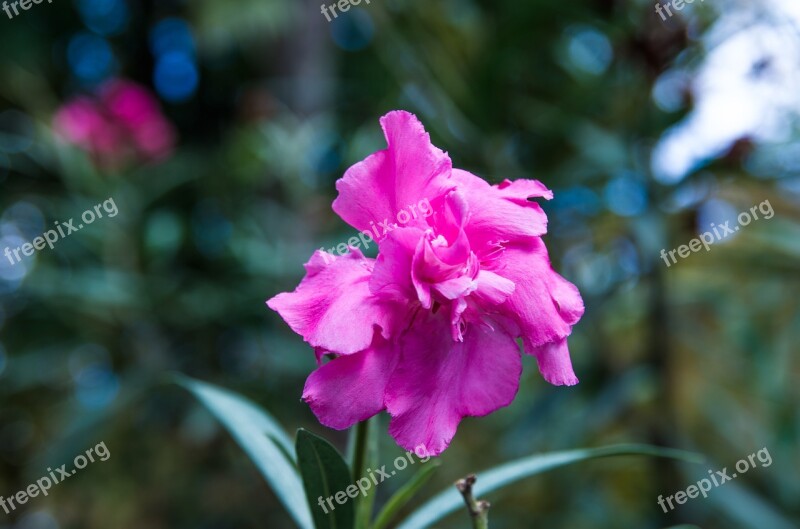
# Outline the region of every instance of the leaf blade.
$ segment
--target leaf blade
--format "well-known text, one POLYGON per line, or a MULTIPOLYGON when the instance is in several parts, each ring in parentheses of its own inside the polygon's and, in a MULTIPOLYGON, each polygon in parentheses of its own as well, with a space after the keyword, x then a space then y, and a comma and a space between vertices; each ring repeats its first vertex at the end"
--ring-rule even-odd
MULTIPOLYGON (((680 459, 696 462, 703 461, 697 454, 645 445, 616 445, 592 449, 581 449, 528 456, 479 473, 479 479, 474 488, 475 497, 480 497, 527 477, 560 467, 587 460, 605 457, 628 455, 647 455, 680 459)), ((413 513, 395 529, 424 529, 445 516, 463 507, 463 500, 459 493, 453 488, 437 495, 413 513)))
POLYGON ((348 486, 352 485, 352 479, 347 465, 336 449, 325 440, 301 428, 297 433, 296 446, 297 459, 308 504, 315 505, 315 500, 319 499, 321 507, 312 509, 312 514, 316 529, 353 529, 355 518, 354 503, 349 498, 344 504, 328 505, 334 507, 332 512, 327 512, 327 508, 321 506, 325 499, 344 491, 348 486))
POLYGON ((223 425, 256 466, 275 494, 301 529, 313 529, 311 512, 304 493, 302 484, 291 456, 293 452, 291 441, 273 417, 250 401, 237 394, 210 384, 186 377, 181 376, 175 381, 196 397, 223 425))
POLYGON ((384 529, 394 518, 397 514, 414 496, 427 482, 440 465, 439 461, 431 461, 425 464, 420 471, 416 473, 412 479, 397 491, 389 500, 380 512, 371 529, 384 529))

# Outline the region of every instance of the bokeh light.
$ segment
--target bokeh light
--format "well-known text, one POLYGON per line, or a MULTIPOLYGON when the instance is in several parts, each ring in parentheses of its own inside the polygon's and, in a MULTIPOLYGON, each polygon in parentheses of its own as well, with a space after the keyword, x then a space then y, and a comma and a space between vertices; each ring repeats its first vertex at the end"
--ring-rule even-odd
POLYGON ((635 176, 631 175, 625 175, 610 180, 606 186, 605 191, 605 196, 607 207, 615 213, 621 216, 633 216, 641 214, 645 212, 648 205, 647 192, 641 180, 635 176))
POLYGON ((87 27, 99 35, 106 36, 116 35, 122 32, 126 28, 129 18, 129 9, 125 0, 78 0, 77 5, 83 20, 87 27))
POLYGON ((96 84, 111 76, 116 71, 116 61, 109 42, 102 37, 88 33, 82 32, 70 39, 67 50, 68 61, 75 76, 85 83, 90 84, 96 84))
POLYGON ((342 49, 348 51, 358 51, 368 47, 374 36, 375 29, 371 16, 363 9, 359 8, 355 8, 341 15, 330 23, 330 30, 333 41, 342 49))
POLYGON ((149 40, 151 52, 158 57, 173 52, 177 52, 182 53, 188 56, 194 56, 195 52, 195 47, 194 38, 190 27, 185 20, 178 18, 167 18, 156 23, 150 33, 149 40))
POLYGON ((187 54, 178 52, 170 52, 158 58, 154 73, 154 81, 155 87, 161 97, 170 102, 182 102, 190 98, 196 91, 199 79, 199 75, 195 63, 187 54))
POLYGON ((582 72, 593 75, 599 75, 605 72, 613 59, 613 50, 607 37, 595 28, 584 26, 573 26, 566 31, 567 41, 567 52, 569 60, 574 67, 582 72))

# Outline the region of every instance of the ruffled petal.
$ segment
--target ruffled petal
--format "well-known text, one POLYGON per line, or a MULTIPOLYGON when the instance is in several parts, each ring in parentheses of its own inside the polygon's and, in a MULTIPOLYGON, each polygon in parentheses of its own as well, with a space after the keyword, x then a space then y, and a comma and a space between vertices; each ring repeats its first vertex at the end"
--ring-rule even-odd
POLYGON ((477 285, 476 296, 486 303, 493 305, 498 305, 506 301, 513 293, 515 289, 515 284, 510 280, 500 276, 488 270, 480 270, 477 277, 477 285))
POLYGON ((455 182, 450 181, 451 161, 447 154, 432 145, 424 127, 414 115, 404 111, 392 111, 380 120, 389 147, 352 166, 336 184, 339 195, 333 203, 333 210, 349 224, 359 230, 366 231, 376 228, 383 222, 392 225, 399 223, 408 225, 423 224, 424 216, 430 211, 419 211, 431 207, 431 202, 443 196, 449 190, 455 187, 455 182), (404 210, 411 218, 405 223, 406 215, 398 219, 398 214, 404 210))
POLYGON ((415 253, 423 238, 424 232, 415 228, 399 228, 391 233, 381 244, 380 252, 376 261, 370 283, 370 289, 377 296, 382 298, 403 301, 411 300, 417 298, 415 287, 412 281, 412 264, 415 253))
POLYGON ((550 200, 554 197, 553 192, 547 188, 544 184, 536 180, 522 179, 511 181, 507 179, 498 185, 493 187, 499 191, 499 195, 510 201, 524 206, 528 206, 530 198, 543 198, 550 200))
POLYGON ((453 169, 453 179, 459 183, 459 192, 464 195, 469 205, 469 219, 464 229, 467 233, 473 250, 477 253, 488 248, 492 242, 525 240, 545 234, 547 230, 547 217, 539 204, 528 200, 535 197, 552 198, 552 192, 538 181, 529 180, 505 181, 499 185, 492 186, 482 179, 466 171, 453 169))
POLYGON ((389 343, 377 337, 375 343, 369 348, 356 354, 340 356, 321 366, 308 377, 303 394, 303 400, 307 402, 318 419, 323 425, 336 429, 345 429, 358 422, 368 419, 384 409, 384 395, 387 383, 394 368, 398 356, 389 343))
POLYGON ((537 347, 532 347, 526 344, 526 351, 536 357, 540 372, 545 380, 551 384, 558 386, 564 385, 569 386, 576 385, 579 381, 573 369, 567 344, 567 339, 564 338, 545 345, 537 347))
POLYGON ((447 448, 462 418, 466 416, 483 416, 511 403, 517 392, 522 368, 519 348, 513 337, 498 324, 493 328, 487 325, 469 324, 463 332, 463 342, 454 342, 449 332, 449 315, 441 311, 436 314, 423 314, 406 332, 399 343, 401 358, 388 384, 385 403, 392 418, 389 431, 399 445, 410 450, 422 443, 431 455, 438 455, 447 448))
POLYGON ((460 276, 455 278, 447 280, 434 284, 433 288, 446 299, 453 300, 464 297, 469 295, 477 289, 478 285, 477 281, 474 280, 467 276, 460 276))
POLYGON ((570 334, 572 327, 582 316, 584 309, 583 301, 576 287, 557 274, 551 267, 547 251, 541 239, 535 238, 525 244, 508 247, 494 259, 486 263, 487 269, 504 278, 511 280, 515 285, 514 291, 500 308, 501 312, 518 323, 526 344, 526 353, 533 354, 531 349, 562 339, 570 334))
POLYGON ((404 309, 372 295, 369 289, 369 283, 374 261, 366 258, 357 248, 350 248, 350 253, 338 257, 318 250, 306 265, 307 274, 295 291, 290 293, 282 293, 269 300, 266 305, 278 312, 290 327, 304 338, 311 346, 339 354, 351 354, 365 349, 373 342, 374 326, 380 327, 383 336, 387 339, 394 335, 402 324, 405 313, 404 309))

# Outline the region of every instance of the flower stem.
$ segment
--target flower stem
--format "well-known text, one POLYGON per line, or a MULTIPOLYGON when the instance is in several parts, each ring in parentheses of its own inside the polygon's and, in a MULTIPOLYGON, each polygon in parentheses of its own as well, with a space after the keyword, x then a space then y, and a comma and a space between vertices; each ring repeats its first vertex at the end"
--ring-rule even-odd
POLYGON ((490 507, 489 502, 481 500, 476 500, 473 495, 472 487, 477 479, 475 475, 471 474, 464 478, 457 481, 455 485, 463 497, 468 509, 472 522, 473 529, 488 529, 488 511, 490 507))
POLYGON ((367 442, 369 434, 369 421, 362 421, 357 424, 353 433, 354 437, 352 441, 352 464, 353 476, 356 480, 363 474, 367 467, 366 458, 367 460, 367 442))
MULTIPOLYGON (((367 475, 367 469, 376 465, 377 461, 377 426, 374 418, 358 423, 352 434, 351 443, 351 455, 353 479, 356 480, 367 475)), ((375 492, 371 490, 357 499, 355 529, 368 529, 370 524, 375 496, 375 492)))

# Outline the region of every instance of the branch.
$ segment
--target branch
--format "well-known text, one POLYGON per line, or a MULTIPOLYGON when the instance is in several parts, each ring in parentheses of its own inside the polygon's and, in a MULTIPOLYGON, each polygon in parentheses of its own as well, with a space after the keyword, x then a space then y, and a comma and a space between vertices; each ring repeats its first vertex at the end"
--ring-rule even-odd
POLYGON ((464 478, 457 481, 455 485, 458 490, 462 495, 469 511, 472 523, 474 529, 488 529, 488 511, 490 507, 490 503, 482 500, 475 500, 472 490, 472 487, 476 481, 476 476, 472 474, 464 478))

